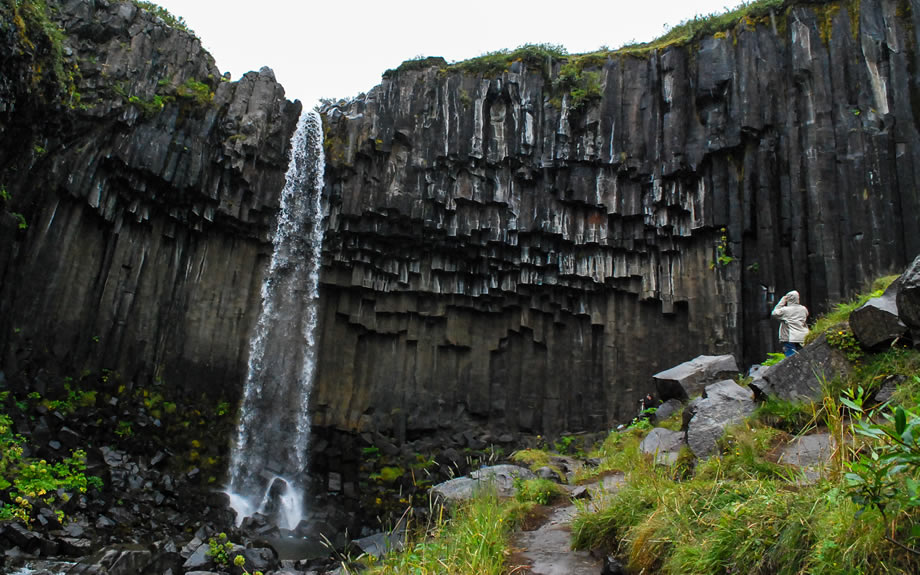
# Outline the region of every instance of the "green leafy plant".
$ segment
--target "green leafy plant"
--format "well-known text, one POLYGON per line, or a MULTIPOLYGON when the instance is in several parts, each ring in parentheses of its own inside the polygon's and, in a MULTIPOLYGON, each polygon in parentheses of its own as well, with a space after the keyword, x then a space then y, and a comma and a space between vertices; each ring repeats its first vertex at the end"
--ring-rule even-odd
POLYGON ((209 104, 213 98, 214 94, 208 85, 190 78, 176 89, 176 94, 178 97, 194 101, 198 106, 205 106, 209 104))
POLYGON ((864 351, 853 333, 849 328, 829 331, 825 334, 829 345, 842 351, 850 362, 858 362, 864 355, 864 351))
POLYGON ((568 94, 567 102, 570 110, 580 110, 591 102, 598 100, 602 97, 602 91, 599 72, 583 70, 585 65, 589 60, 575 58, 563 65, 553 83, 554 90, 568 94))
POLYGON ((561 454, 567 454, 576 437, 570 436, 563 435, 565 436, 560 437, 559 440, 554 443, 554 447, 557 452, 561 454))
POLYGON ((558 484, 550 480, 541 478, 524 480, 520 478, 515 478, 514 483, 516 499, 521 502, 533 502, 542 505, 547 505, 562 496, 564 492, 558 484))
POLYGON ((128 421, 119 421, 116 428, 115 433, 119 438, 125 439, 131 437, 133 434, 132 423, 128 421))
MULTIPOLYGON (((882 516, 883 524, 890 527, 890 532, 885 538, 902 546, 896 539, 895 522, 891 520, 893 510, 920 507, 920 416, 900 406, 888 411, 883 405, 877 410, 865 410, 861 387, 858 393, 840 397, 840 402, 859 416, 854 428, 855 433, 871 440, 865 451, 860 453, 858 459, 849 464, 849 470, 845 475, 848 496, 860 507, 857 516, 861 515, 868 509, 876 509, 882 516), (888 423, 879 423, 879 415, 888 423)), ((911 537, 920 537, 920 524, 914 523, 911 529, 911 537)))
POLYGON ((733 262, 735 258, 731 256, 730 247, 728 240, 727 229, 723 227, 720 230, 720 234, 718 242, 716 244, 716 255, 714 260, 710 264, 710 269, 714 269, 718 267, 723 267, 733 262))
POLYGON ((215 538, 210 538, 208 542, 209 547, 206 553, 217 566, 229 566, 230 562, 230 554, 232 553, 235 543, 231 542, 226 534, 222 532, 215 538))
POLYGON ((766 367, 774 365, 780 362, 786 358, 785 354, 777 352, 768 352, 766 360, 762 362, 762 365, 766 367))
POLYGON ((85 475, 86 463, 86 452, 78 450, 54 464, 45 460, 23 457, 25 439, 12 431, 12 420, 4 413, 0 412, 0 520, 17 520, 29 525, 32 521, 33 505, 39 502, 54 509, 59 518, 63 518, 63 511, 58 508, 69 500, 73 494, 84 493, 91 488, 101 488, 101 479, 85 475))

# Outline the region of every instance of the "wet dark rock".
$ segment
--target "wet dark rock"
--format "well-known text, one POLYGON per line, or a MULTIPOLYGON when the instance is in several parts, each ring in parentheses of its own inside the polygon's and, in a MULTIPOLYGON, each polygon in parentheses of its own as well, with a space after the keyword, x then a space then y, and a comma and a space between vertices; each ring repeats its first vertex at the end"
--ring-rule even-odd
MULTIPOLYGON (((244 567, 251 573, 254 571, 261 571, 265 573, 275 570, 279 565, 278 557, 275 551, 270 548, 247 548, 236 551, 231 557, 231 565, 236 555, 243 555, 245 562, 244 567)), ((237 570, 240 574, 243 570, 237 570)))
POLYGON ((846 378, 853 369, 843 352, 830 346, 827 341, 826 336, 822 334, 799 352, 760 372, 749 385, 759 397, 771 397, 788 401, 815 401, 822 397, 822 381, 830 381, 837 377, 846 378))
POLYGON ((916 346, 920 347, 920 255, 918 255, 908 267, 900 278, 900 286, 896 298, 898 314, 902 322, 909 327, 916 346))
POLYGON ((143 546, 133 545, 115 545, 103 549, 88 557, 82 559, 68 571, 68 575, 137 575, 144 572, 146 567, 150 564, 152 557, 151 551, 143 546))
POLYGON ((63 537, 56 539, 60 545, 61 553, 66 556, 77 557, 82 557, 92 552, 94 548, 93 540, 86 538, 76 537, 63 537))
POLYGON ((664 421, 683 408, 683 402, 677 399, 669 399, 658 406, 652 420, 656 422, 664 421))
POLYGON ((40 534, 34 531, 28 529, 18 522, 8 521, 0 525, 0 537, 10 542, 13 546, 17 546, 24 551, 33 551, 39 548, 41 544, 42 538, 40 534))
POLYGON ((162 451, 158 451, 150 460, 150 466, 153 467, 157 466, 161 462, 166 459, 167 455, 162 451))
POLYGON ((782 447, 779 452, 778 463, 790 465, 799 468, 807 482, 814 482, 826 472, 832 455, 836 449, 836 442, 833 437, 825 433, 818 433, 793 438, 790 442, 782 447))
POLYGON ((883 381, 881 386, 873 397, 873 401, 878 404, 882 404, 890 401, 900 384, 907 379, 905 375, 888 375, 883 381))
POLYGON ((899 319, 896 299, 899 289, 900 281, 895 281, 885 291, 882 296, 871 299, 849 315, 849 324, 855 337, 864 348, 871 349, 893 341, 907 332, 907 326, 899 319))
POLYGON ((603 565, 600 575, 626 575, 627 572, 621 562, 614 556, 610 555, 606 555, 604 558, 603 565))
POLYGON ((210 547, 206 544, 202 544, 197 546, 197 547, 185 561, 182 566, 185 570, 202 570, 213 566, 213 562, 211 558, 208 554, 210 547))
POLYGON ((539 468, 534 471, 537 477, 541 478, 555 481, 559 482, 559 477, 555 471, 551 468, 547 466, 544 466, 539 468))
POLYGON ((203 543, 202 539, 196 536, 183 546, 180 551, 180 556, 187 560, 191 556, 203 543))

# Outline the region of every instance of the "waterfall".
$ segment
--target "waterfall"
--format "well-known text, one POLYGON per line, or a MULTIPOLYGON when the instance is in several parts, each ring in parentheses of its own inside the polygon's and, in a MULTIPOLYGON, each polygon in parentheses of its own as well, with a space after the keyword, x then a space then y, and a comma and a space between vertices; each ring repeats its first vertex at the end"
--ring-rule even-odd
POLYGON ((291 155, 281 199, 280 213, 273 241, 273 255, 261 290, 262 308, 250 346, 249 361, 237 437, 232 451, 229 484, 226 490, 239 525, 245 517, 258 513, 266 514, 279 527, 294 529, 305 516, 305 484, 310 427, 308 403, 315 370, 315 328, 317 323, 319 275, 323 234, 321 201, 324 169, 321 119, 315 111, 301 115, 291 143, 291 155))

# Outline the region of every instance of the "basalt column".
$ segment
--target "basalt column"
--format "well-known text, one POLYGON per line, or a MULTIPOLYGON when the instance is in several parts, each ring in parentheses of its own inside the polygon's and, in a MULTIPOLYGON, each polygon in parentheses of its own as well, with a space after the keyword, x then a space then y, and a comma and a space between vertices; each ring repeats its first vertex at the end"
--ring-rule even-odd
POLYGON ((746 363, 757 362, 775 347, 775 329, 768 316, 777 292, 797 288, 813 312, 856 291, 867 278, 900 269, 920 250, 920 185, 916 78, 917 16, 907 2, 868 0, 860 2, 795 3, 739 21, 727 30, 663 48, 564 58, 511 58, 504 69, 447 64, 439 59, 411 62, 387 73, 381 85, 358 99, 325 107, 328 221, 324 248, 322 349, 316 391, 316 423, 348 429, 418 432, 477 423, 501 429, 543 432, 600 428, 630 418, 652 372, 702 353, 733 353, 746 363), (591 90, 573 91, 560 77, 578 75, 592 80, 591 90))

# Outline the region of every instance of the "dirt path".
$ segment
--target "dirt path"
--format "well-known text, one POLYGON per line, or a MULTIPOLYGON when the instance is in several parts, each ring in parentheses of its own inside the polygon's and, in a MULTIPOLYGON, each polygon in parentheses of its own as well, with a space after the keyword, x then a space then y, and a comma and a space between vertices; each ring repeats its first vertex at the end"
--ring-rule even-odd
MULTIPOLYGON (((570 503, 551 510, 546 520, 539 528, 531 531, 521 531, 515 534, 511 544, 515 552, 511 563, 520 566, 512 572, 518 574, 547 575, 599 575, 603 568, 603 559, 594 557, 588 551, 573 551, 570 546, 571 540, 571 523, 576 513, 576 507, 570 503)), ((622 476, 610 476, 588 490, 592 498, 596 499, 614 491, 622 481, 622 476)))
POLYGON ((545 524, 533 531, 518 532, 512 540, 512 547, 517 550, 516 562, 525 566, 514 573, 529 573, 535 575, 599 575, 603 566, 601 560, 593 557, 587 551, 572 551, 570 547, 571 532, 570 523, 577 509, 572 505, 554 509, 545 524))

